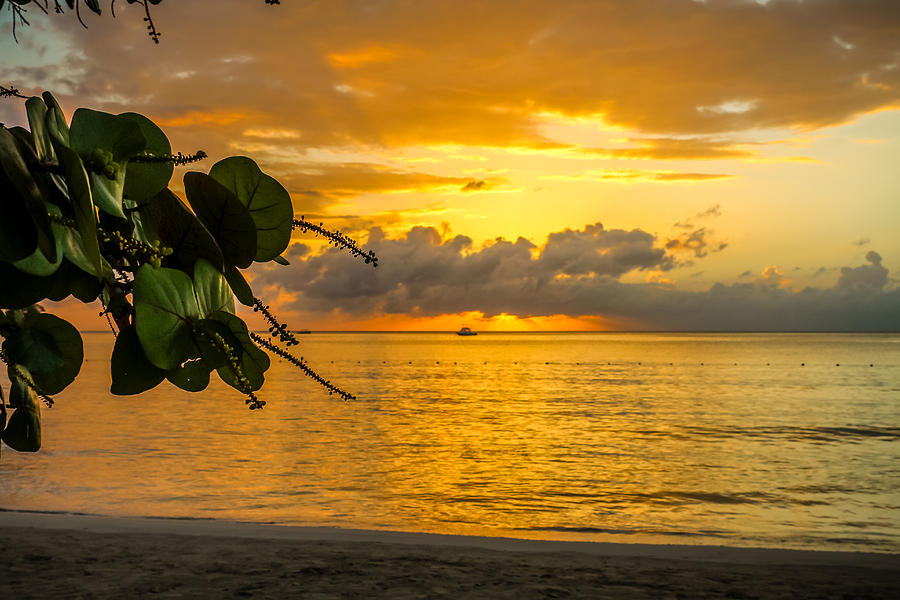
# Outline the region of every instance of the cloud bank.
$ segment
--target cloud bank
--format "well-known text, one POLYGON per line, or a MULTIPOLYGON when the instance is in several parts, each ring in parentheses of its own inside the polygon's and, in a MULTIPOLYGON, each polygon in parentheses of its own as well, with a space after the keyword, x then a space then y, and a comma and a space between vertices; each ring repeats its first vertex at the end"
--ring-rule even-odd
POLYGON ((650 275, 672 270, 678 261, 656 237, 642 230, 607 229, 600 222, 580 229, 552 233, 541 249, 522 237, 513 242, 501 239, 475 249, 470 238, 460 235, 444 239, 435 228, 415 227, 402 237, 388 240, 377 227, 369 231, 369 245, 378 249, 379 267, 374 271, 355 264, 347 255, 333 249, 316 255, 300 243, 290 250, 291 268, 264 268, 259 271, 253 285, 274 286, 295 296, 286 308, 306 313, 343 314, 356 319, 392 315, 434 316, 479 311, 489 317, 504 314, 526 318, 544 316, 596 317, 634 324, 635 328, 663 330, 727 330, 900 331, 900 289, 891 289, 887 269, 876 252, 868 252, 866 265, 843 268, 833 287, 794 290, 776 267, 769 267, 753 282, 717 283, 704 291, 684 291, 664 283, 629 283, 621 280, 625 274, 644 271, 650 275))

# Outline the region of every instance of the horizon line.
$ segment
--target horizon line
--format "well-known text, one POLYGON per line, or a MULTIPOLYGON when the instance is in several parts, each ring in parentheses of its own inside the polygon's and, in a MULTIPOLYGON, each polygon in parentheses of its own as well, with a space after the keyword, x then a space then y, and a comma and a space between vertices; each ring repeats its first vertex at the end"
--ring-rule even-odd
MULTIPOLYGON (((802 334, 868 334, 891 335, 900 334, 900 330, 688 330, 666 329, 664 330, 494 330, 475 331, 478 334, 628 334, 802 334)), ((328 330, 292 329, 291 333, 304 332, 300 335, 313 334, 359 334, 363 333, 382 334, 397 334, 401 333, 416 334, 457 334, 456 330, 328 330)), ((82 330, 78 329, 79 333, 115 333, 108 329, 92 329, 82 330)), ((267 329, 250 330, 255 333, 268 333, 267 329)))

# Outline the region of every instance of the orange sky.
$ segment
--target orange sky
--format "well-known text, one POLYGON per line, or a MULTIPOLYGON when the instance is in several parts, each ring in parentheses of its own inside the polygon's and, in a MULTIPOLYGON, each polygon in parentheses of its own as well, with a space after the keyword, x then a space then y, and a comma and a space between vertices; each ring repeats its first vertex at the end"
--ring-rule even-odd
MULTIPOLYGON (((891 0, 838 1, 636 0, 632 2, 308 1, 266 6, 261 2, 226 0, 215 3, 164 2, 152 11, 163 43, 150 42, 137 8, 117 5, 117 18, 87 16, 88 31, 67 16, 32 15, 33 26, 12 43, 7 11, 0 15, 0 79, 30 93, 53 90, 69 114, 78 106, 145 113, 163 127, 178 150, 208 152, 205 170, 224 155, 247 154, 286 185, 300 214, 355 236, 382 257, 377 271, 296 234, 288 267, 255 266, 248 275, 292 327, 316 329, 532 329, 898 329, 900 181, 896 168, 900 138, 900 4, 891 0)), ((92 308, 61 307, 81 328, 104 328, 92 308)), ((21 105, 0 103, 0 120, 8 125, 25 122, 21 105)), ((181 169, 170 185, 180 191, 181 169)))

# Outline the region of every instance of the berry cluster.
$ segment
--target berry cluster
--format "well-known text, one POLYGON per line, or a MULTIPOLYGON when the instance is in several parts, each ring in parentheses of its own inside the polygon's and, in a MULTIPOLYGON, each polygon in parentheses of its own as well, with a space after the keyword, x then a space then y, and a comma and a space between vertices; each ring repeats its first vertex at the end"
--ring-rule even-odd
POLYGON ((113 156, 111 152, 96 147, 91 154, 85 166, 90 170, 96 173, 104 175, 107 179, 114 180, 117 178, 121 165, 113 160, 113 156))
POLYGON ((172 162, 177 166, 181 166, 202 160, 209 156, 202 150, 198 150, 197 152, 191 155, 186 155, 180 152, 173 154, 154 155, 150 154, 139 155, 132 158, 130 162, 143 163, 163 163, 172 162))
POLYGON ((146 262, 156 267, 160 267, 162 259, 174 253, 172 248, 161 246, 159 241, 155 240, 152 245, 124 236, 118 231, 108 232, 98 227, 98 237, 102 243, 113 246, 116 251, 130 258, 133 262, 140 263, 146 262))
POLYGON ((287 324, 279 323, 275 316, 270 311, 268 305, 264 305, 259 298, 254 298, 253 312, 261 312, 264 319, 270 326, 268 330, 269 334, 274 337, 278 337, 279 341, 286 344, 289 347, 300 343, 287 328, 287 324))
MULTIPOLYGON (((252 386, 249 380, 246 376, 241 365, 240 360, 230 345, 228 345, 223 337, 220 333, 216 332, 211 335, 211 341, 218 351, 222 352, 225 355, 228 366, 234 374, 241 392, 245 393, 248 397, 245 401, 251 411, 263 408, 266 404, 265 400, 260 400, 252 390, 252 386)), ((204 331, 200 330, 201 334, 205 335, 204 331)))

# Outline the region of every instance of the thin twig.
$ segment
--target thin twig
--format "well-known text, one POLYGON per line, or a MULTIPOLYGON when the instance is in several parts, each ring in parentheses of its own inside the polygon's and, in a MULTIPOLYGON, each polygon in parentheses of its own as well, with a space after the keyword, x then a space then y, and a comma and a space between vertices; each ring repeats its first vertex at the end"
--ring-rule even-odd
POLYGON ((366 252, 361 249, 355 241, 338 231, 327 230, 323 227, 323 223, 316 225, 307 221, 302 217, 291 222, 294 229, 299 229, 304 232, 313 232, 316 236, 320 235, 326 238, 330 245, 340 248, 346 249, 352 255, 363 259, 366 264, 372 264, 374 268, 378 266, 378 260, 373 250, 366 252))
POLYGON ((330 382, 319 375, 307 364, 302 356, 298 358, 287 351, 277 346, 273 343, 254 332, 250 332, 250 337, 257 345, 270 351, 301 369, 306 375, 313 379, 328 391, 329 395, 336 394, 347 400, 355 400, 356 396, 342 390, 330 382))
POLYGON ((15 97, 23 99, 27 99, 29 97, 20 93, 18 89, 11 85, 8 88, 0 85, 0 97, 15 97))

